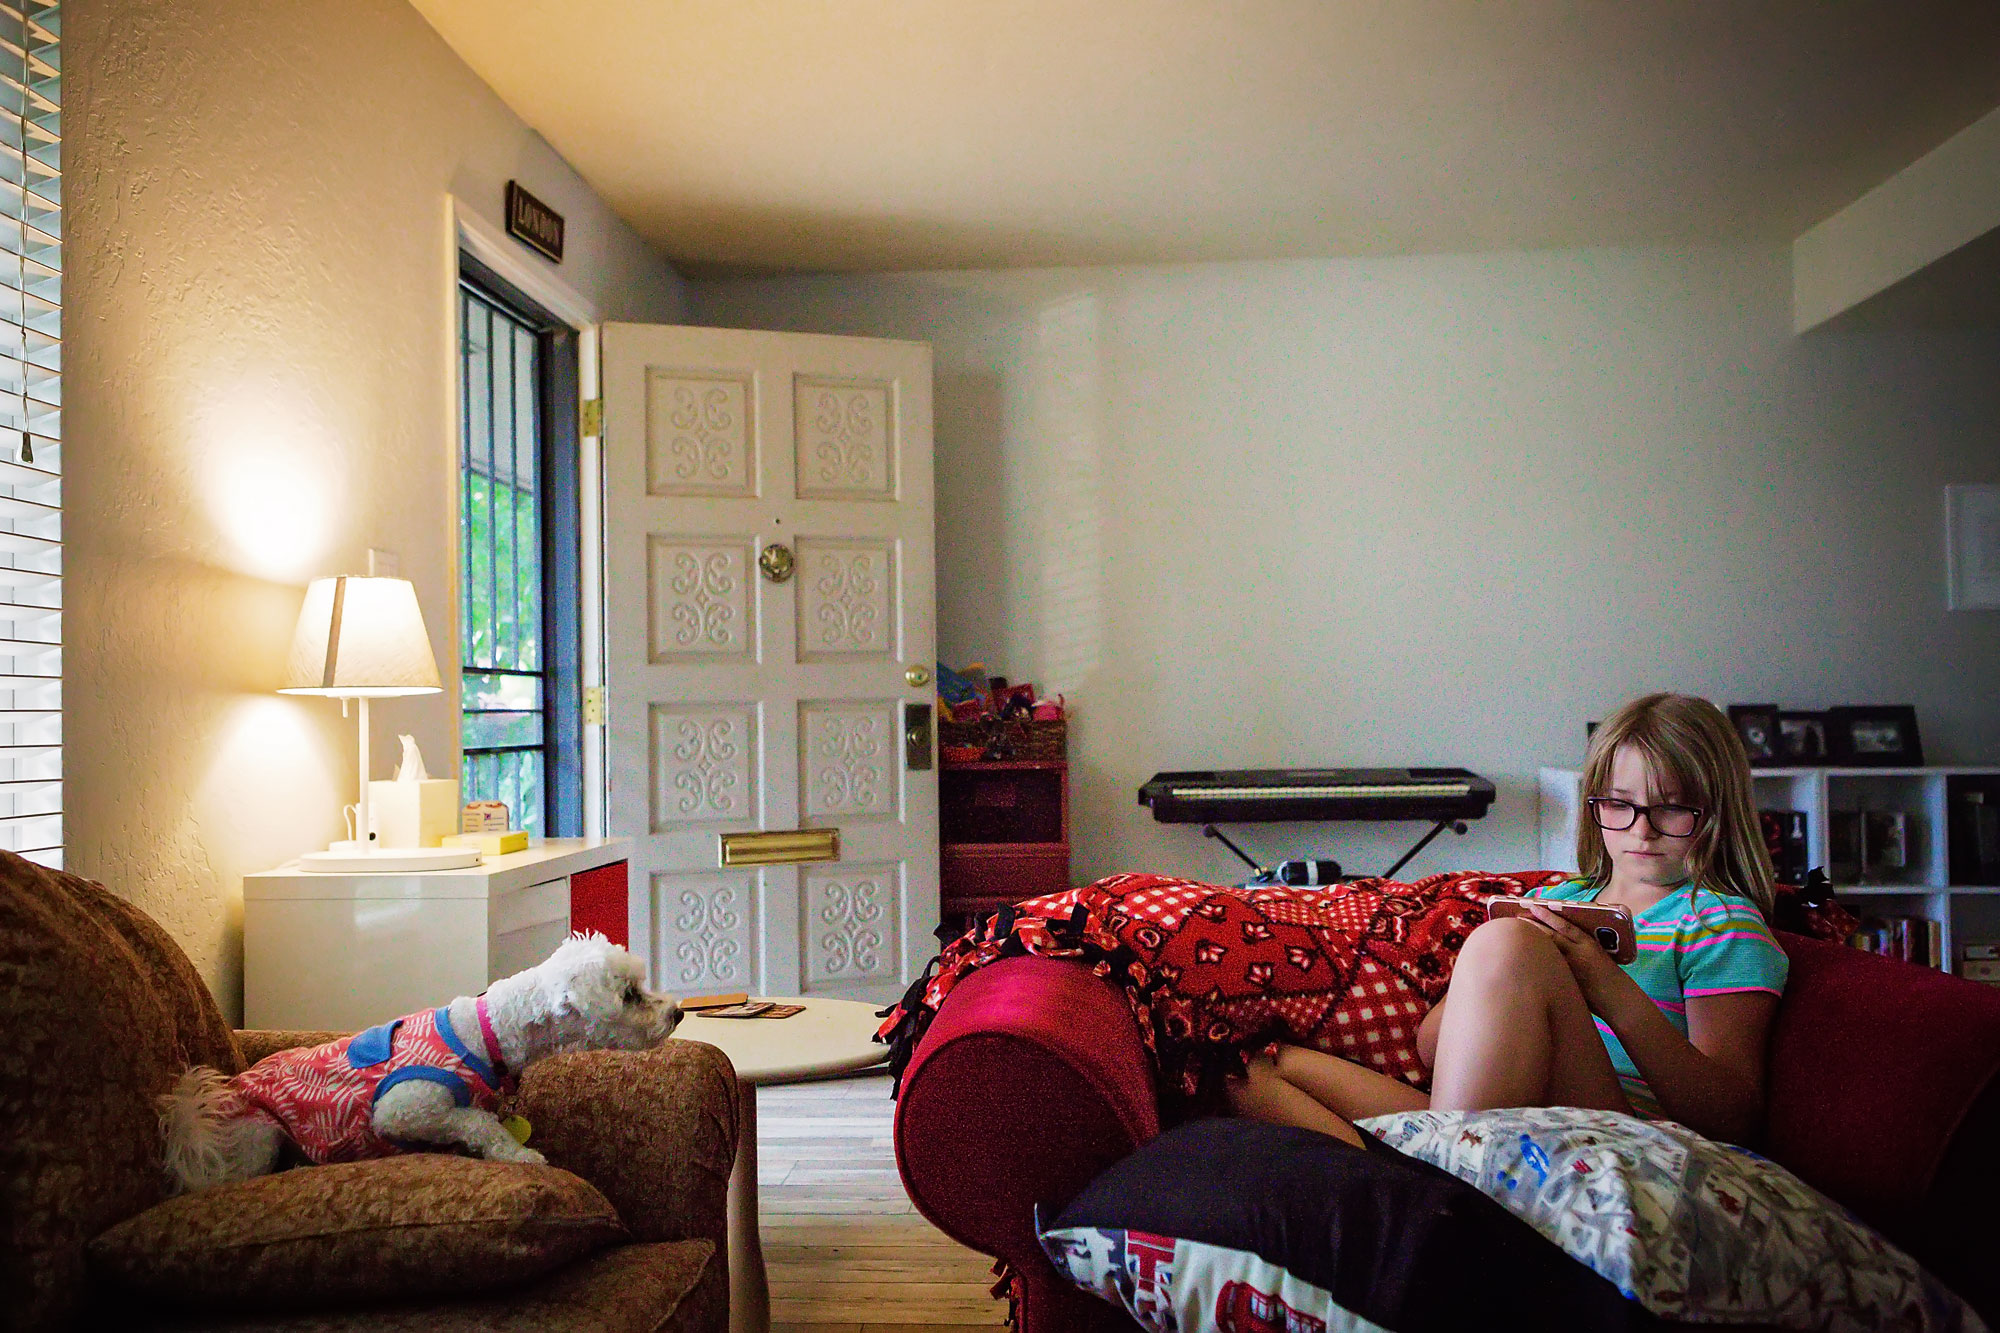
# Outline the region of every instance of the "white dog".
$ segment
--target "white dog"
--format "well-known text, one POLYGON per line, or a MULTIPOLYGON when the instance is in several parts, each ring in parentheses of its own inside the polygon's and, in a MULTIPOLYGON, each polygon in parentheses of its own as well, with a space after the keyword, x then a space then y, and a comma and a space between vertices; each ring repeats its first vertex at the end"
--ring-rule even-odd
POLYGON ((569 937, 544 963, 493 983, 481 997, 463 997, 324 1045, 276 1053, 231 1079, 210 1068, 191 1068, 161 1101, 167 1171, 179 1190, 190 1191, 271 1172, 287 1140, 316 1164, 385 1156, 419 1145, 461 1146, 488 1160, 541 1163, 544 1156, 518 1142, 495 1113, 525 1067, 552 1053, 598 1049, 643 1050, 666 1040, 683 1016, 674 998, 645 992, 641 961, 596 933, 569 937))

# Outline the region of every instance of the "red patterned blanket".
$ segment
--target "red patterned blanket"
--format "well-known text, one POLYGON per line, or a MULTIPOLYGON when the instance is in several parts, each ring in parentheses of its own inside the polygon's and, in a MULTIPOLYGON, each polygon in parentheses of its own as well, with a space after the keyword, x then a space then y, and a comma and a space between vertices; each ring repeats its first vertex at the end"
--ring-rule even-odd
POLYGON ((1081 959, 1122 989, 1156 1064, 1163 1096, 1205 1100, 1218 1093, 1221 1075, 1241 1071, 1245 1052, 1274 1040, 1321 1049, 1425 1087, 1429 1075, 1414 1049, 1418 1024, 1445 991, 1456 954, 1473 928, 1485 920, 1484 898, 1522 893, 1566 877, 1557 871, 1502 874, 1462 872, 1434 875, 1410 884, 1370 878, 1328 888, 1222 887, 1156 875, 1120 875, 1008 908, 948 945, 887 1017, 879 1036, 891 1045, 891 1071, 899 1077, 939 1005, 965 975, 1002 958, 1023 953, 1081 959))

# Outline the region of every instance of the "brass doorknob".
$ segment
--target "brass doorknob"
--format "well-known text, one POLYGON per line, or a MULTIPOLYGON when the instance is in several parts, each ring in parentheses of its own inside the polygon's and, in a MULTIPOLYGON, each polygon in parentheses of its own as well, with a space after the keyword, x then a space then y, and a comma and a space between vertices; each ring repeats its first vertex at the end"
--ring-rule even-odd
POLYGON ((789 548, 781 544, 773 543, 763 549, 758 560, 759 567, 768 580, 774 583, 783 583, 791 577, 795 568, 795 557, 789 548))
POLYGON ((921 687, 930 683, 932 677, 929 669, 922 665, 910 665, 905 672, 905 678, 908 685, 913 688, 921 687))

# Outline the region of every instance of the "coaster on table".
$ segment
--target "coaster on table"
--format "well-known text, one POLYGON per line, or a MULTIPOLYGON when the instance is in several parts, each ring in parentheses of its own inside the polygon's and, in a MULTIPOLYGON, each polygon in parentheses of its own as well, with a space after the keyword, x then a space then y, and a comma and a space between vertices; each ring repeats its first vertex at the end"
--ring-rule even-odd
POLYGON ((753 1001, 697 1011, 699 1016, 709 1018, 753 1018, 765 1015, 767 1011, 774 1007, 770 1001, 753 1001))
POLYGON ((748 992, 734 992, 681 998, 678 1006, 685 1012, 693 1012, 713 1009, 742 1004, 749 999, 748 992))

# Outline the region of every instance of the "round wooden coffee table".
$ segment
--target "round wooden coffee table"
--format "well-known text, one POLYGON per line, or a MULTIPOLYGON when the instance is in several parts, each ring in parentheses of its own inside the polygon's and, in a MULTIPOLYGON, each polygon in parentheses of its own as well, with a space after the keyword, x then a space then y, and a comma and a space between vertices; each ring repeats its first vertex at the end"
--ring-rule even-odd
POLYGON ((689 1013, 675 1030, 674 1038, 699 1041, 722 1049, 736 1070, 739 1090, 739 1146, 727 1191, 731 1333, 767 1333, 770 1327, 768 1286, 758 1219, 756 1088, 763 1086, 807 1081, 865 1069, 887 1061, 889 1048, 872 1040, 881 1022, 874 1005, 852 1001, 806 998, 777 999, 777 1003, 804 1005, 804 1012, 785 1019, 712 1019, 689 1013))

